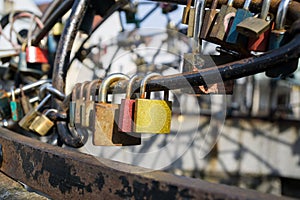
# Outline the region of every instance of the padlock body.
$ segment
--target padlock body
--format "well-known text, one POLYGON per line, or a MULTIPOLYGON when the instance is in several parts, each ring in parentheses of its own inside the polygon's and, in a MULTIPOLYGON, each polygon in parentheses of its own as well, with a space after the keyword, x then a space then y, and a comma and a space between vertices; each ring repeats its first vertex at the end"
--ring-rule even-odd
POLYGON ((209 9, 211 10, 206 10, 205 12, 203 21, 202 26, 200 33, 200 39, 206 39, 207 36, 209 31, 212 26, 212 22, 213 23, 215 18, 217 15, 217 10, 215 9, 209 9))
POLYGON ((188 24, 187 37, 193 37, 194 32, 194 28, 195 24, 194 25, 195 19, 195 8, 190 8, 188 20, 188 24))
POLYGON ((88 127, 86 128, 92 129, 91 125, 92 125, 95 119, 94 118, 95 114, 94 105, 95 104, 94 101, 85 101, 85 104, 84 109, 86 110, 83 110, 83 114, 81 114, 85 116, 83 117, 82 126, 84 127, 88 127))
POLYGON ((60 36, 62 34, 64 27, 64 25, 60 22, 58 22, 53 26, 52 31, 53 35, 56 36, 60 36))
POLYGON ((263 33, 257 38, 249 38, 248 48, 250 51, 265 52, 267 50, 269 39, 270 31, 268 30, 263 33))
POLYGON ((81 122, 81 106, 83 102, 83 100, 81 99, 77 99, 75 102, 75 120, 74 118, 75 125, 79 125, 81 122))
POLYGON ((29 131, 29 128, 30 126, 37 116, 41 115, 41 113, 34 109, 33 109, 30 111, 18 122, 19 126, 28 131, 29 131))
POLYGON ((117 117, 119 114, 119 105, 115 104, 101 103, 95 103, 95 110, 96 108, 95 118, 94 131, 93 144, 96 146, 120 146, 139 145, 141 142, 141 138, 123 133, 119 132, 118 129, 117 123, 118 121, 117 117))
POLYGON ((253 17, 249 17, 244 20, 237 25, 236 30, 240 33, 248 37, 253 38, 257 38, 263 33, 268 30, 270 26, 270 22, 267 21, 263 19, 253 17))
POLYGON ((75 125, 75 111, 76 105, 75 101, 71 101, 69 105, 69 123, 71 127, 74 127, 75 125))
POLYGON ((48 63, 47 52, 47 51, 38 47, 34 46, 30 46, 26 48, 26 61, 29 63, 48 63))
POLYGON ((239 34, 236 29, 237 24, 238 24, 243 21, 243 20, 252 16, 253 16, 251 12, 248 10, 242 9, 238 9, 236 13, 236 15, 233 21, 227 36, 226 41, 226 42, 231 43, 237 43, 239 34))
POLYGON ((0 90, 1 97, 0 98, 0 116, 2 119, 6 119, 10 117, 11 116, 11 112, 9 104, 9 99, 5 92, 1 92, 0 90))
POLYGON ((285 32, 285 30, 272 30, 270 34, 268 49, 271 50, 276 49, 282 46, 284 36, 285 32))
POLYGON ((127 133, 133 132, 133 124, 134 116, 135 100, 131 99, 122 99, 121 102, 119 114, 119 124, 118 122, 119 131, 127 133))
POLYGON ((230 20, 235 17, 237 11, 234 7, 225 5, 222 5, 222 6, 213 26, 210 33, 209 34, 209 41, 211 41, 217 43, 220 41, 224 41, 223 40, 228 29, 229 28, 230 20))
POLYGON ((40 115, 35 118, 29 127, 29 129, 37 133, 42 136, 46 135, 50 129, 54 126, 54 123, 48 118, 44 115, 40 115))
POLYGON ((134 129, 135 127, 135 132, 140 133, 166 134, 170 134, 170 130, 172 111, 172 102, 170 101, 160 100, 140 99, 136 99, 135 110, 134 123, 135 121, 134 129))
POLYGON ((186 7, 184 7, 183 12, 181 23, 184 24, 188 25, 189 17, 189 11, 190 9, 186 7))
POLYGON ((20 102, 15 101, 11 101, 10 103, 11 113, 11 117, 13 121, 19 121, 23 116, 23 112, 20 102))

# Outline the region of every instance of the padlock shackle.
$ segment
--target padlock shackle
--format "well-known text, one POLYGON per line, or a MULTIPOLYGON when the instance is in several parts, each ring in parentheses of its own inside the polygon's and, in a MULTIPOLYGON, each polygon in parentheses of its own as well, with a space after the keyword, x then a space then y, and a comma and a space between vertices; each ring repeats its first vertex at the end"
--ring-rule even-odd
POLYGON ((285 20, 286 22, 286 17, 290 0, 281 0, 281 1, 278 8, 275 21, 275 30, 284 30, 285 20))
MULTIPOLYGON (((85 83, 81 83, 80 90, 79 91, 79 95, 77 92, 78 96, 77 95, 78 99, 82 99, 86 96, 84 95, 85 87, 90 83, 87 81, 83 82, 85 83)), ((78 93, 78 90, 77 91, 78 93)))
POLYGON ((228 6, 232 7, 233 5, 234 0, 228 0, 227 5, 228 6))
POLYGON ((216 9, 218 4, 218 0, 214 0, 212 1, 211 10, 215 10, 216 9))
POLYGON ((259 18, 264 19, 264 21, 267 17, 269 13, 269 9, 271 4, 271 0, 263 0, 263 2, 261 12, 259 18))
POLYGON ((93 93, 96 92, 96 88, 98 84, 100 85, 102 81, 101 79, 98 79, 91 81, 88 86, 86 93, 85 99, 86 101, 90 100, 90 99, 92 93, 94 97, 95 94, 93 93))
POLYGON ((132 88, 137 79, 141 78, 140 77, 139 75, 135 75, 132 77, 131 78, 128 83, 126 90, 126 99, 130 99, 131 97, 132 92, 132 88))
POLYGON ((15 101, 15 98, 14 87, 11 87, 11 95, 12 101, 15 101))
MULTIPOLYGON (((244 11, 245 10, 249 10, 249 6, 250 6, 252 0, 245 0, 245 2, 243 6, 244 11)), ((267 0, 263 0, 265 1, 267 0)))
POLYGON ((46 96, 46 91, 50 93, 56 97, 57 98, 61 100, 64 100, 65 98, 65 94, 61 92, 52 86, 52 84, 48 83, 44 84, 40 87, 39 97, 40 99, 44 98, 45 94, 46 96))
POLYGON ((77 88, 82 84, 80 83, 76 83, 72 90, 72 98, 71 96, 73 102, 74 101, 77 99, 77 88))
POLYGON ((99 89, 98 99, 99 103, 106 103, 107 93, 109 86, 113 83, 120 80, 129 80, 129 77, 127 75, 120 73, 115 73, 108 76, 103 80, 101 85, 99 89))
POLYGON ((146 86, 148 81, 152 78, 157 77, 161 77, 161 74, 157 73, 151 73, 147 75, 142 79, 142 80, 140 84, 140 98, 145 98, 146 86))

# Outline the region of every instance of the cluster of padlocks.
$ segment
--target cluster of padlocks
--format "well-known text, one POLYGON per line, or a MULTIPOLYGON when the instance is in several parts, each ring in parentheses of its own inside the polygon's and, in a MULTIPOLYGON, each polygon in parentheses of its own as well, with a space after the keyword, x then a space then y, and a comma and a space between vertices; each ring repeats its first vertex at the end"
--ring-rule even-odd
MULTIPOLYGON (((210 8, 204 11, 203 22, 200 30, 199 39, 215 43, 220 45, 227 50, 233 50, 245 57, 253 51, 256 52, 266 52, 266 51, 278 48, 284 44, 285 20, 290 0, 282 0, 279 4, 276 16, 269 11, 271 0, 263 0, 261 11, 260 13, 254 13, 248 8, 251 4, 251 0, 246 0, 242 8, 238 8, 233 7, 234 0, 228 0, 227 5, 222 5, 220 9, 217 10, 218 0, 213 0, 210 8)), ((195 33, 195 15, 197 8, 197 3, 193 8, 191 5, 192 0, 189 0, 184 10, 182 22, 189 25, 187 35, 192 38, 195 33)))
POLYGON ((150 73, 144 77, 136 75, 130 78, 126 75, 119 73, 108 75, 104 80, 98 79, 82 83, 77 83, 73 89, 69 97, 67 97, 56 89, 49 83, 40 80, 41 84, 36 83, 13 90, 9 93, 2 91, 2 96, 0 105, 1 109, 2 122, 6 122, 10 121, 12 125, 21 127, 22 131, 36 133, 37 135, 44 136, 50 133, 57 120, 66 121, 69 125, 70 129, 73 129, 81 135, 85 136, 92 134, 94 146, 118 146, 137 145, 141 144, 141 133, 162 134, 166 134, 170 133, 171 118, 172 112, 172 102, 168 100, 168 90, 164 91, 164 100, 150 99, 151 93, 146 91, 147 82, 152 78, 162 76, 157 73, 150 73), (121 100, 121 105, 108 102, 108 91, 111 86, 122 80, 128 81, 126 93, 126 98, 121 100), (54 109, 49 108, 48 104, 51 98, 56 98, 62 101, 68 99, 70 100, 69 111, 65 116, 54 109), (37 104, 31 103, 23 91, 25 87, 25 91, 38 89, 39 92, 37 100, 41 101, 37 104), (132 86, 138 81, 140 81, 140 90, 139 95, 132 90, 132 86))
POLYGON ((143 78, 136 75, 131 78, 123 74, 118 73, 107 76, 104 80, 98 80, 77 84, 72 91, 69 114, 70 118, 70 126, 84 134, 83 132, 89 132, 93 133, 93 144, 97 146, 118 146, 137 145, 141 143, 140 133, 165 134, 170 133, 171 118, 172 112, 172 105, 171 101, 168 101, 168 91, 165 92, 164 100, 150 99, 150 91, 145 95, 146 84, 149 79, 161 75, 154 73, 150 73, 143 78), (108 95, 108 90, 110 86, 121 80, 127 80, 128 84, 126 94, 126 98, 121 100, 121 104, 110 103, 107 101, 108 95), (138 97, 134 98, 135 93, 132 90, 132 85, 141 78, 140 93, 138 97))

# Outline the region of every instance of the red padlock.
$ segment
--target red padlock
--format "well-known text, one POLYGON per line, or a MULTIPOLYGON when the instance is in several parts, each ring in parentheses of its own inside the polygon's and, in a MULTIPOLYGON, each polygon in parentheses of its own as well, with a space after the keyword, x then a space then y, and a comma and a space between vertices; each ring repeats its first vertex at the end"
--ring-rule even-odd
POLYGON ((248 45, 248 49, 251 51, 264 52, 268 50, 269 40, 271 29, 273 29, 274 25, 273 22, 269 22, 271 23, 270 26, 272 28, 270 28, 259 36, 258 38, 249 38, 248 45))
POLYGON ((29 63, 48 63, 48 61, 47 54, 48 54, 47 50, 43 49, 39 48, 41 47, 32 46, 28 46, 26 49, 26 61, 29 63))
POLYGON ((127 133, 133 132, 133 127, 134 113, 135 103, 135 99, 131 99, 132 87, 134 83, 139 77, 140 76, 136 75, 132 77, 129 82, 126 91, 126 99, 122 99, 121 102, 119 114, 119 120, 118 127, 119 131, 127 133))

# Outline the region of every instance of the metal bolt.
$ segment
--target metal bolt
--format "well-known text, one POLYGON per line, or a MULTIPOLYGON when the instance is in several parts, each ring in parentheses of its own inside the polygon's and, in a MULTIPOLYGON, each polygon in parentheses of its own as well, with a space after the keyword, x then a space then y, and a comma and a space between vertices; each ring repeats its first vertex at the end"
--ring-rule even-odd
POLYGON ((2 145, 0 143, 0 168, 2 166, 3 158, 2 145))

